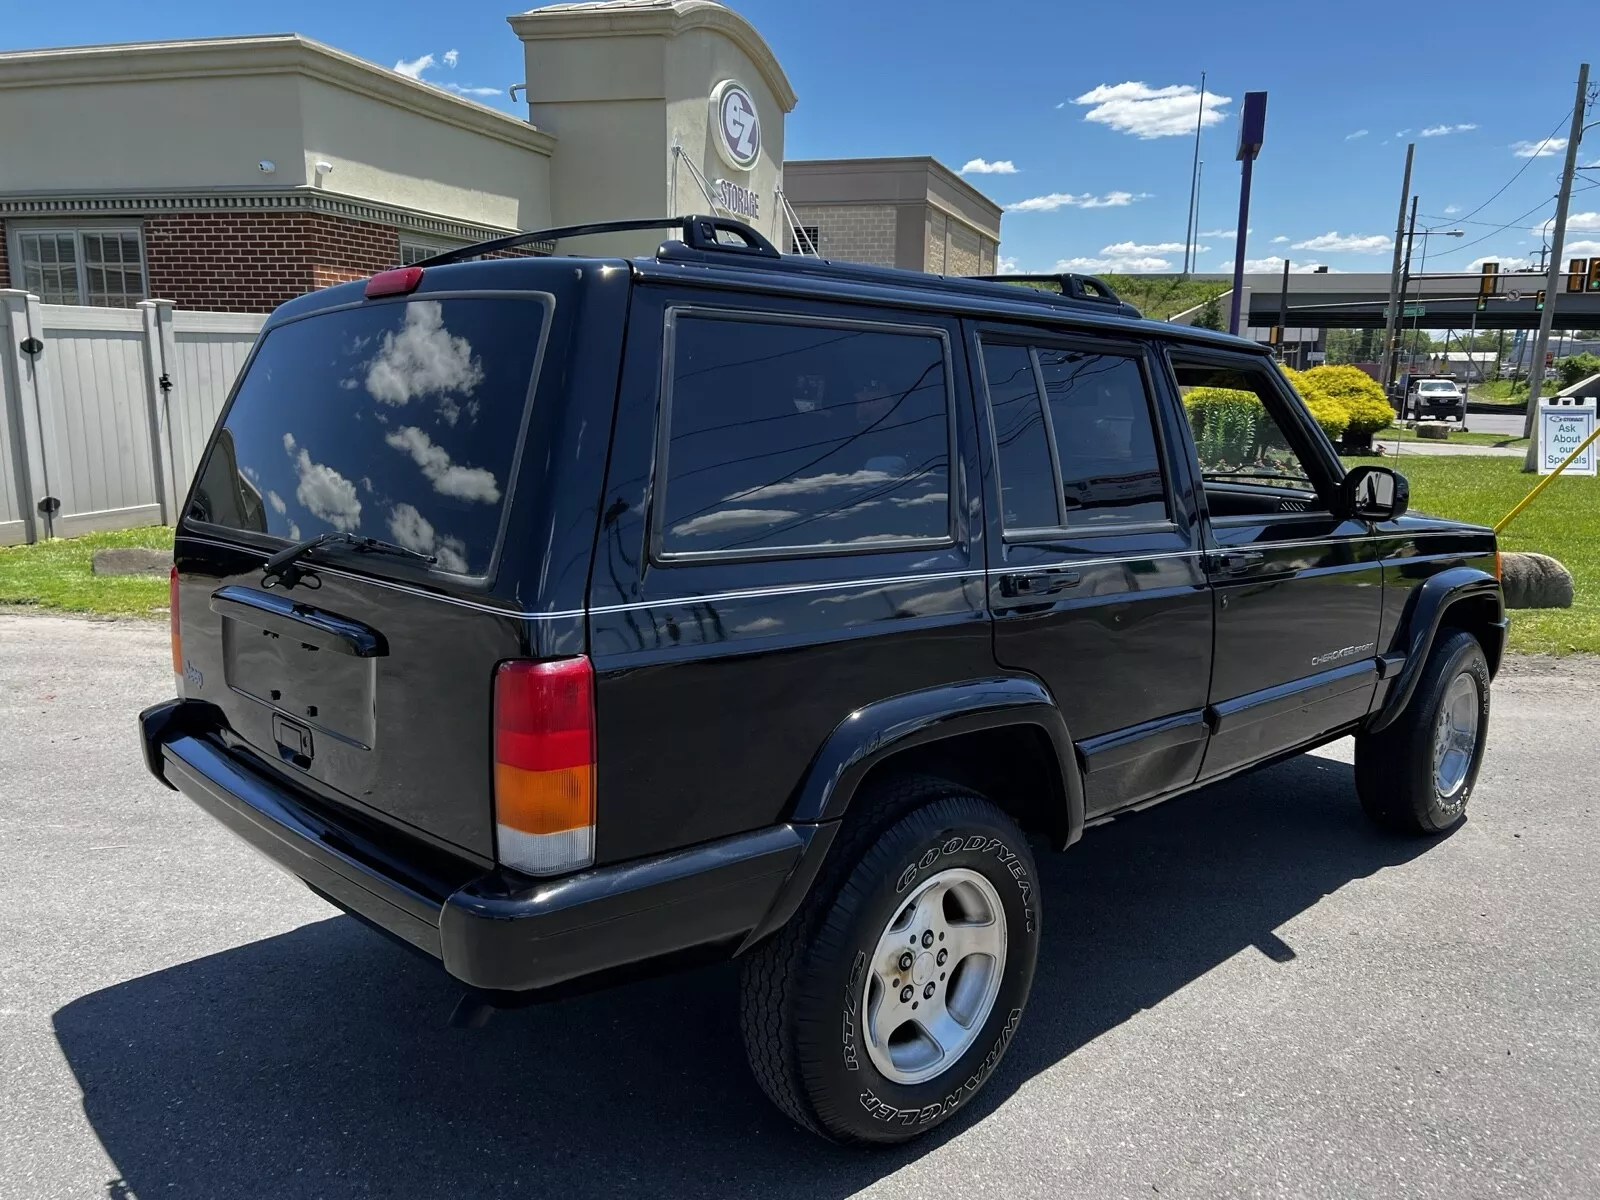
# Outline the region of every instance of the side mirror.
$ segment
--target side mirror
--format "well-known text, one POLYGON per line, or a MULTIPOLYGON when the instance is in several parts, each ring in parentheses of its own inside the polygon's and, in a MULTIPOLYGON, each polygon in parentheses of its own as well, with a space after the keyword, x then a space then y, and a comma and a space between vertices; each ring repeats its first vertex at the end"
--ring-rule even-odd
POLYGON ((1350 471, 1343 479, 1340 490, 1344 514, 1357 519, 1376 522, 1395 520, 1407 511, 1409 504, 1409 485, 1404 475, 1387 467, 1371 465, 1361 465, 1350 471))

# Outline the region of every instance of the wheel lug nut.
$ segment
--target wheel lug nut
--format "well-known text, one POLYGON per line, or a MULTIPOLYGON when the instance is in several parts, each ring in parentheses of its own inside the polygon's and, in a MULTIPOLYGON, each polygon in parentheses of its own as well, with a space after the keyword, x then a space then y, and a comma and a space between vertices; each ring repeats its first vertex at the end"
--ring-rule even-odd
POLYGON ((938 966, 944 966, 948 959, 948 950, 941 949, 938 954, 936 960, 938 966))
POLYGON ((913 998, 914 990, 910 985, 903 987, 900 993, 900 998, 902 1003, 910 1002, 913 998))
POLYGON ((923 994, 924 998, 932 998, 936 989, 934 982, 930 982, 925 986, 923 994))
POLYGON ((925 931, 922 936, 922 946, 925 948, 931 947, 934 942, 934 935, 932 931, 925 931))
POLYGON ((908 951, 902 953, 898 960, 899 969, 903 972, 910 971, 914 961, 912 954, 908 951))

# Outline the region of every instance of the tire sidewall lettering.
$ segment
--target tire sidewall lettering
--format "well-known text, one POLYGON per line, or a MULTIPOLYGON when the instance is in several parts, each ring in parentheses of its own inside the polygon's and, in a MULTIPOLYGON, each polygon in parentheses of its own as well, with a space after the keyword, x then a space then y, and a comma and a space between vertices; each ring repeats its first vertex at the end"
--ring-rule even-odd
POLYGON ((896 879, 895 894, 902 894, 915 884, 919 877, 947 856, 976 853, 993 858, 1006 868, 1021 893, 1026 933, 1033 933, 1036 922, 1032 904, 1033 886, 1024 859, 1008 847, 1000 837, 981 834, 974 834, 966 837, 950 836, 905 867, 896 879))

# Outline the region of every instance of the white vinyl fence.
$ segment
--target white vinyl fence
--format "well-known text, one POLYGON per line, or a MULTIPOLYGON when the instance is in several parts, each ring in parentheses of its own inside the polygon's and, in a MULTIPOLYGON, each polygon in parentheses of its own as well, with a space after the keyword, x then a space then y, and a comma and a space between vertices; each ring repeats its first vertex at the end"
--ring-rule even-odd
POLYGON ((26 292, 0 289, 0 545, 174 520, 219 412, 264 320, 264 315, 178 311, 170 301, 148 300, 130 310, 48 305, 26 292))

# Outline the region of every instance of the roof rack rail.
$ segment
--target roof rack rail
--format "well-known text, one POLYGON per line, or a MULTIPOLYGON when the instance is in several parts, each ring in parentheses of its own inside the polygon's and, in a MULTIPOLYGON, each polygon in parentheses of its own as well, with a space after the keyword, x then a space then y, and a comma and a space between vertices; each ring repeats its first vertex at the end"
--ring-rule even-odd
POLYGON ((980 275, 965 277, 986 281, 1028 285, 1053 284, 1061 295, 1073 299, 1120 305, 1124 303, 1108 283, 1096 276, 1072 273, 980 275))
POLYGON ((777 248, 758 232, 742 222, 722 217, 690 214, 684 216, 615 220, 521 232, 460 247, 418 261, 412 265, 423 267, 443 265, 529 244, 603 233, 663 229, 683 229, 685 244, 700 250, 713 250, 771 258, 782 257, 777 248), (718 235, 723 233, 732 234, 741 239, 742 245, 721 240, 718 235))

